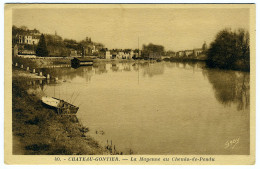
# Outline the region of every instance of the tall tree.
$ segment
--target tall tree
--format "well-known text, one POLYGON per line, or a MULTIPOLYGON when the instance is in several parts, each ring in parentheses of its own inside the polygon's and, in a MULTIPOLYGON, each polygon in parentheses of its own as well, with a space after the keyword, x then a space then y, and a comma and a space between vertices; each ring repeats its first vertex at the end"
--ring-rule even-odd
POLYGON ((146 46, 147 45, 143 45, 143 53, 144 57, 147 57, 151 54, 155 56, 161 56, 164 52, 164 46, 160 45, 156 45, 151 43, 149 44, 146 46))
POLYGON ((44 57, 48 56, 48 52, 46 44, 44 35, 42 33, 36 50, 36 55, 39 56, 44 57))

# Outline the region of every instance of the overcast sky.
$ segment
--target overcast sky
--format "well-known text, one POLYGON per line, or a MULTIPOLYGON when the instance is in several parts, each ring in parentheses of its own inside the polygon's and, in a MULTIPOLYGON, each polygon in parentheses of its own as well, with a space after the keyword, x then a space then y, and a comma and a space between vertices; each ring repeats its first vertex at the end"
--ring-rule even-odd
POLYGON ((224 28, 229 27, 234 29, 239 28, 244 28, 249 30, 249 9, 219 9, 215 8, 207 9, 142 9, 136 9, 114 8, 116 9, 15 9, 13 12, 13 25, 20 26, 24 25, 31 29, 37 28, 41 33, 49 33, 54 34, 56 30, 59 35, 64 38, 74 39, 78 41, 85 39, 86 36, 91 37, 93 41, 103 43, 108 49, 117 48, 138 48, 138 37, 139 35, 140 49, 143 44, 153 43, 165 46, 166 50, 172 50, 176 51, 180 50, 197 48, 201 47, 205 40, 208 44, 215 39, 214 38, 217 32, 224 28))

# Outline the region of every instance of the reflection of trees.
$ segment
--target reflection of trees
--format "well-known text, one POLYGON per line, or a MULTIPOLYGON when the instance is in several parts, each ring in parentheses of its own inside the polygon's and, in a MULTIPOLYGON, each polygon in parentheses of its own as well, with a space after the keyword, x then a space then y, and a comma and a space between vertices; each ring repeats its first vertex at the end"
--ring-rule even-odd
POLYGON ((42 74, 50 74, 51 76, 51 78, 56 77, 58 77, 59 81, 60 79, 67 80, 72 80, 78 76, 81 77, 86 78, 86 79, 88 82, 93 74, 93 70, 92 66, 85 66, 75 69, 70 67, 62 68, 45 68, 40 70, 44 73, 42 74))
POLYGON ((66 74, 64 71, 64 74, 62 74, 63 79, 68 79, 72 80, 78 76, 81 77, 85 78, 87 81, 91 81, 90 80, 93 74, 93 70, 92 66, 83 66, 85 67, 80 67, 76 69, 71 68, 71 69, 66 72, 66 74))
POLYGON ((164 62, 165 66, 168 68, 172 68, 176 67, 176 62, 164 62))
POLYGON ((203 70, 203 74, 207 76, 209 80, 209 81, 213 86, 214 91, 215 89, 215 95, 218 101, 225 105, 229 105, 229 106, 233 103, 237 105, 237 109, 240 110, 244 109, 249 107, 250 101, 250 77, 249 73, 244 72, 232 71, 211 70, 210 70, 203 70))
POLYGON ((155 75, 160 75, 164 73, 164 67, 163 63, 157 63, 155 64, 151 64, 145 65, 147 66, 143 68, 144 72, 143 76, 144 74, 144 76, 148 75, 149 77, 153 77, 155 75))

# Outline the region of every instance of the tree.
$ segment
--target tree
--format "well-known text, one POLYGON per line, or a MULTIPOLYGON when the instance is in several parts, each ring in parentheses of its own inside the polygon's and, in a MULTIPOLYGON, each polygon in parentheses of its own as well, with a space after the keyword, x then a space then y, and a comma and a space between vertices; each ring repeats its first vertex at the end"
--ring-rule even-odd
POLYGON ((224 69, 235 69, 239 67, 245 69, 249 70, 250 65, 249 61, 250 57, 249 38, 249 33, 242 29, 240 29, 237 31, 231 31, 231 29, 224 29, 217 34, 215 41, 211 44, 209 49, 207 53, 208 57, 207 64, 210 67, 216 67, 224 69))
POLYGON ((36 50, 36 55, 39 56, 44 57, 48 56, 48 52, 46 44, 44 35, 42 33, 36 50))
POLYGON ((150 43, 150 44, 146 46, 147 45, 143 45, 143 49, 141 50, 143 50, 142 54, 144 57, 148 57, 152 55, 154 57, 160 57, 164 52, 164 47, 161 45, 157 45, 150 43))

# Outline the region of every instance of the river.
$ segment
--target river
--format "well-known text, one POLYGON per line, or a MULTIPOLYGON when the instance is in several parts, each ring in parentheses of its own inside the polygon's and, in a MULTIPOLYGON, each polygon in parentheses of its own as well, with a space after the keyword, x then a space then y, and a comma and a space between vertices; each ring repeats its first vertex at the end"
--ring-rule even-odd
POLYGON ((90 129, 90 134, 103 145, 111 144, 111 140, 116 149, 124 154, 179 154, 213 154, 217 155, 228 154, 249 154, 250 138, 249 109, 250 99, 250 82, 249 73, 245 72, 226 70, 208 69, 204 68, 204 63, 179 63, 165 62, 149 63, 145 62, 139 63, 99 63, 90 67, 81 67, 77 69, 71 68, 56 68, 52 70, 59 79, 59 83, 55 85, 45 85, 43 89, 46 95, 58 97, 71 102, 80 107, 77 116, 82 124, 90 129), (237 144, 230 144, 235 140, 237 144))

